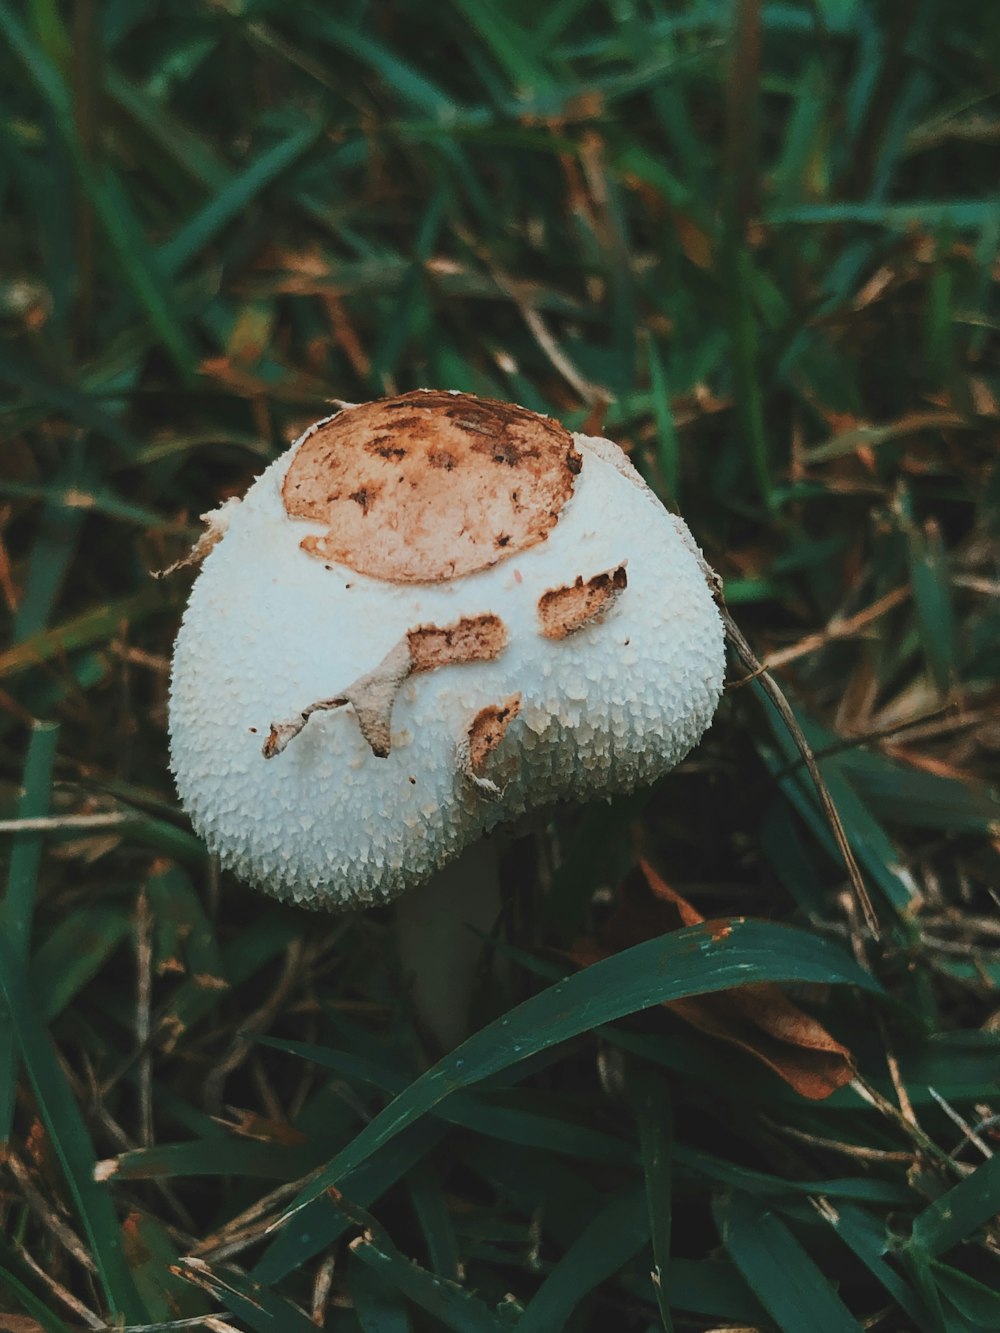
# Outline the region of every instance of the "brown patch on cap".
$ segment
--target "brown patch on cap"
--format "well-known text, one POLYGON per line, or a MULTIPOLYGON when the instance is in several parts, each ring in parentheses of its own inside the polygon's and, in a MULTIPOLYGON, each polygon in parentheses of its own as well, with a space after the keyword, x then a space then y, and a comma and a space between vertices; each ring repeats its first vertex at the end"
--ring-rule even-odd
POLYGON ((468 728, 468 769, 473 776, 482 778, 487 758, 501 743, 511 722, 517 717, 521 707, 521 695, 510 696, 503 704, 493 704, 481 709, 468 728))
POLYGON ((465 617, 449 627, 421 626, 407 632, 407 639, 411 656, 413 673, 428 671, 443 666, 496 659, 507 645, 507 630, 502 620, 496 614, 486 613, 475 617, 465 617))
POLYGON ((376 757, 387 757, 391 751, 391 721, 394 702, 403 683, 412 675, 445 666, 493 660, 506 648, 508 636, 504 622, 492 612, 463 618, 449 626, 420 626, 408 631, 373 670, 363 675, 337 695, 313 702, 291 719, 272 723, 262 749, 265 758, 270 759, 281 753, 317 712, 338 710, 348 704, 353 706, 362 733, 376 757))
POLYGON ((598 574, 585 582, 579 575, 573 584, 550 590, 542 595, 538 603, 538 610, 543 636, 552 639, 561 639, 592 623, 603 619, 627 585, 627 574, 624 563, 615 569, 598 574))
POLYGON ((305 536, 300 545, 309 554, 391 582, 437 582, 484 569, 545 539, 570 496, 582 462, 569 432, 560 424, 518 406, 464 394, 421 390, 347 409, 309 434, 297 449, 281 491, 288 516, 328 525, 327 533, 305 536))

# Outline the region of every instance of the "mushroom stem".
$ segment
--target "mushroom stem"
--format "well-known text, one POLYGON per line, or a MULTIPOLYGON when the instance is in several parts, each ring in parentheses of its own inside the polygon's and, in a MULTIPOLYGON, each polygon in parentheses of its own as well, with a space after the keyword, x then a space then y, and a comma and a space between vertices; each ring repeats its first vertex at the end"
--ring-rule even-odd
POLYGON ((396 907, 396 926, 399 955, 405 975, 409 978, 413 1008, 420 1027, 443 1052, 452 1049, 468 1036, 472 1027, 472 1003, 480 975, 484 944, 482 935, 492 931, 502 910, 497 837, 481 839, 436 873, 426 883, 401 896, 396 907))

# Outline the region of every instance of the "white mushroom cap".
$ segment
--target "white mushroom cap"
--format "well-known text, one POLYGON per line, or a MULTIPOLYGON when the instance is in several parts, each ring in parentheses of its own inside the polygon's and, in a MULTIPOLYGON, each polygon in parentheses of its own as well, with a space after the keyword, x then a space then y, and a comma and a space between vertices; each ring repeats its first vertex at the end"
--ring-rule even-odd
POLYGON ((254 482, 211 551, 194 585, 175 646, 170 699, 171 761, 181 799, 199 833, 235 874, 277 896, 331 908, 384 902, 432 873, 497 824, 551 803, 625 791, 654 780, 683 758, 709 724, 722 693, 724 630, 686 525, 664 509, 614 443, 567 433, 549 420, 486 399, 422 392, 350 410, 312 428, 254 482), (467 451, 431 477, 426 460, 441 438, 451 450, 456 430, 468 438, 467 451), (442 530, 461 529, 464 572, 452 577, 442 530), (386 413, 405 404, 411 424, 386 435, 386 413), (356 483, 361 466, 382 468, 377 482, 356 483), (379 506, 372 499, 385 479, 397 487, 379 506), (512 536, 509 519, 525 507, 530 512, 512 536))

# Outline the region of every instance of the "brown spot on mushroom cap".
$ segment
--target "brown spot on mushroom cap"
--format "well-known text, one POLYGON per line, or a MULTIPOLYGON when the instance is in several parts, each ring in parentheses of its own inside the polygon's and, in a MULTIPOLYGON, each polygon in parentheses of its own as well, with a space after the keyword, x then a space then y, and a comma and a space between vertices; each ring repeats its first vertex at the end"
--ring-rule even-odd
POLYGON ((494 614, 487 613, 474 617, 465 617, 449 627, 421 626, 406 632, 412 662, 411 673, 424 672, 441 666, 495 660, 507 645, 507 630, 502 620, 494 614))
POLYGON ((421 390, 347 409, 315 430, 300 444, 286 475, 281 494, 288 515, 328 525, 328 532, 306 536, 300 545, 309 554, 391 582, 437 582, 484 569, 545 539, 570 496, 582 462, 569 432, 558 423, 518 406, 464 394, 421 390))
POLYGON ((473 617, 465 617, 449 626, 420 626, 408 631, 373 669, 360 677, 337 695, 312 702, 292 718, 271 724, 262 752, 266 759, 275 758, 301 732, 315 713, 340 709, 348 704, 353 705, 360 730, 375 756, 383 758, 391 753, 391 722, 393 706, 400 688, 409 676, 442 667, 496 659, 507 645, 507 630, 502 620, 492 612, 473 617))
POLYGON ((467 733, 468 749, 468 768, 473 776, 482 777, 487 758, 501 743, 511 722, 517 717, 521 707, 521 695, 517 694, 510 697, 501 704, 490 705, 480 710, 470 725, 467 733))
POLYGON ((579 575, 573 584, 550 590, 542 595, 538 603, 538 610, 543 636, 553 639, 561 639, 604 617, 627 585, 626 567, 623 563, 615 569, 598 574, 585 582, 579 575))

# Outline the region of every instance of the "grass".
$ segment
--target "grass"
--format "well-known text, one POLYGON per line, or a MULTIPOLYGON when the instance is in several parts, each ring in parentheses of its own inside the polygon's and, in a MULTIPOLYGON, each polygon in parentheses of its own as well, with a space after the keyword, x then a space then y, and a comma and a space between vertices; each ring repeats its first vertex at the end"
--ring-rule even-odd
POLYGON ((0 0, 1 429, 0 581, 10 632, 0 652, 0 812, 7 865, 0 934, 0 1137, 4 1138, 0 1305, 30 1329, 185 1327, 356 1332, 744 1329, 972 1333, 1000 1328, 1000 879, 998 775, 1000 299, 997 288, 1000 16, 983 4, 558 0, 548 4, 155 4, 0 0), (653 791, 595 809, 561 811, 504 853, 510 989, 483 997, 481 1031, 436 1065, 416 1033, 386 911, 328 920, 266 900, 218 873, 177 806, 165 762, 169 650, 189 583, 148 577, 184 553, 202 512, 235 493, 334 399, 360 400, 422 384, 506 397, 617 439, 668 504, 680 508, 725 584, 732 615, 784 691, 815 751, 882 926, 877 940, 864 929, 827 821, 788 728, 735 657, 718 721, 697 751, 653 791), (713 925, 675 926, 662 881, 713 925), (725 988, 749 980, 785 987, 728 1000, 725 988))

